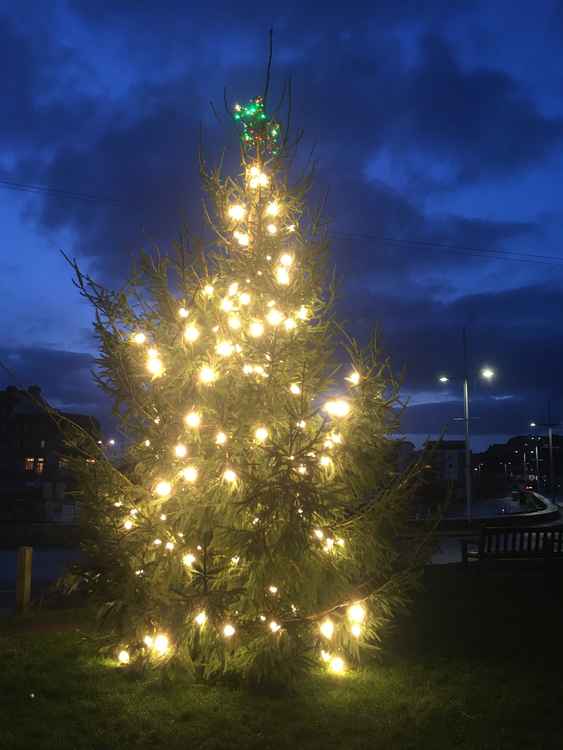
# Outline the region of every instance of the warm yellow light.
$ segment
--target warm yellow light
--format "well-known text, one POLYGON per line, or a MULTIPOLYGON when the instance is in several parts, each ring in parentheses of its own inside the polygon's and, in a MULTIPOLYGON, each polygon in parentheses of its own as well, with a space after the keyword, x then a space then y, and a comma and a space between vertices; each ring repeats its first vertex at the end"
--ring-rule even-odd
POLYGON ((235 315, 233 315, 228 317, 228 326, 233 330, 239 330, 241 327, 241 321, 239 317, 235 315))
POLYGON ((162 362, 159 358, 155 357, 149 357, 146 365, 149 372, 155 377, 160 377, 164 372, 164 367, 162 362))
POLYGON ((235 221, 239 221, 243 219, 246 213, 246 209, 244 205, 238 204, 234 204, 229 207, 228 212, 229 217, 235 221))
POLYGON ((160 546, 162 544, 162 540, 160 538, 156 538, 153 543, 156 546, 160 546))
POLYGON ((248 292, 244 292, 239 295, 239 300, 241 305, 247 305, 251 302, 251 296, 248 292))
POLYGON ((297 427, 301 429, 305 429, 306 427, 306 422, 305 420, 301 420, 296 423, 297 427))
POLYGON ((199 379, 201 383, 208 384, 213 383, 217 378, 217 373, 212 367, 208 366, 203 366, 199 372, 199 379))
POLYGON ((141 345, 146 342, 146 337, 144 333, 140 332, 133 335, 132 339, 134 343, 141 345))
POLYGON ((275 277, 278 284, 283 285, 289 285, 290 281, 290 277, 287 269, 282 266, 277 266, 275 273, 275 277))
POLYGON ((235 628, 231 624, 227 624, 223 629, 223 633, 225 637, 229 638, 233 636, 236 632, 235 628))
POLYGON ((232 301, 230 298, 226 297, 221 301, 221 309, 225 312, 230 312, 232 311, 234 306, 232 301))
POLYGON ((331 433, 331 437, 333 442, 336 444, 341 444, 343 440, 342 435, 338 433, 331 433))
POLYGON ((355 386, 359 384, 360 380, 360 374, 356 371, 352 371, 346 378, 346 379, 350 384, 355 386))
POLYGON ((174 453, 177 458, 182 458, 186 457, 187 453, 187 448, 186 446, 182 444, 177 444, 174 449, 174 453))
POLYGON ((234 347, 232 343, 225 340, 220 342, 216 346, 216 350, 217 354, 224 357, 231 356, 234 351, 234 347))
POLYGON ((290 254, 286 253, 281 255, 279 261, 281 265, 288 268, 292 265, 294 261, 294 257, 290 254))
POLYGON ((322 530, 320 529, 315 529, 313 533, 319 540, 322 540, 324 538, 324 534, 322 530))
POLYGON ((130 656, 128 651, 126 650, 121 650, 118 655, 118 659, 119 663, 124 665, 128 664, 130 660, 130 656))
POLYGON ((223 473, 223 479, 228 482, 233 483, 237 480, 237 476, 236 472, 231 469, 226 469, 223 473))
POLYGON ((160 516, 160 520, 165 521, 167 520, 167 518, 166 514, 162 513, 160 516))
POLYGON ((301 393, 301 387, 296 383, 292 383, 290 386, 290 392, 294 395, 300 395, 301 393))
POLYGON ((274 621, 271 621, 269 625, 270 629, 273 633, 277 633, 281 628, 281 625, 274 621))
POLYGON ((357 603, 348 607, 347 611, 347 615, 349 620, 354 623, 361 623, 364 621, 366 614, 366 610, 361 604, 357 603))
POLYGON ((270 585, 268 591, 273 594, 277 594, 278 592, 278 587, 274 585, 270 585))
POLYGON ((158 496, 163 497, 170 495, 172 488, 172 486, 170 482, 163 480, 159 481, 155 487, 155 492, 158 496))
POLYGON ((196 481, 198 477, 198 471, 196 467, 192 466, 188 466, 181 471, 181 475, 184 480, 188 482, 192 483, 196 481))
POLYGON ((200 330, 193 324, 189 324, 186 328, 184 332, 184 337, 186 341, 190 343, 194 343, 198 339, 200 335, 200 330))
POLYGON ((146 635, 143 639, 143 641, 148 648, 152 648, 154 644, 154 642, 152 636, 148 635, 146 635))
POLYGON ((297 472, 301 475, 306 475, 307 473, 307 467, 304 465, 302 464, 297 467, 297 472))
POLYGON ((165 654, 168 650, 169 646, 169 641, 168 637, 164 634, 158 634, 154 640, 154 650, 161 656, 165 654))
POLYGON ((214 293, 214 289, 213 285, 209 284, 206 284, 203 290, 204 294, 208 297, 212 297, 214 293))
POLYGON ((187 554, 183 555, 182 560, 183 564, 187 567, 192 567, 196 560, 196 556, 191 553, 185 553, 187 554))
POLYGON ((149 439, 146 439, 144 442, 144 446, 146 447, 150 447, 151 443, 149 439))
POLYGON ((344 660, 340 657, 333 657, 329 663, 329 667, 332 672, 336 674, 343 674, 346 668, 344 660))
POLYGON ((294 232, 296 228, 296 226, 295 224, 291 224, 287 226, 287 231, 290 232, 294 232))
POLYGON ((320 654, 323 662, 328 663, 331 659, 332 658, 330 653, 324 650, 321 650, 320 654))
POLYGON ((286 330, 290 331, 295 329, 297 324, 296 325, 296 321, 292 318, 287 318, 284 323, 284 326, 286 330))
POLYGON ((215 439, 215 443, 218 445, 223 445, 225 444, 227 440, 227 435, 223 432, 221 431, 216 434, 215 439))
POLYGON ((334 546, 334 539, 330 538, 325 539, 324 551, 328 553, 332 551, 334 546))
POLYGON ((201 416, 197 411, 192 411, 186 415, 185 420, 186 424, 191 428, 196 429, 200 426, 201 422, 201 416))
POLYGON ((126 519, 123 524, 124 528, 127 530, 131 530, 133 527, 133 523, 130 519, 126 519))
POLYGON ((277 227, 275 224, 271 223, 269 224, 268 224, 266 228, 268 233, 271 235, 275 235, 277 232, 277 227))
POLYGON ((266 207, 265 211, 266 215, 274 217, 278 215, 280 211, 280 207, 279 203, 275 201, 271 201, 266 207))
POLYGON ((360 624, 356 623, 351 626, 351 632, 354 637, 358 638, 360 637, 362 632, 362 628, 360 624))
POLYGON ((308 317, 308 310, 305 306, 301 306, 298 311, 297 313, 297 317, 301 320, 306 320, 308 317))
POLYGON ((273 326, 277 326, 281 324, 285 316, 278 309, 272 308, 267 314, 266 318, 269 324, 273 326))
POLYGON ((322 622, 319 628, 322 636, 330 640, 334 633, 334 623, 328 618, 322 622))
POLYGON ((333 399, 328 401, 324 404, 323 409, 326 412, 331 416, 336 417, 346 417, 349 413, 351 408, 349 402, 345 400, 341 399, 333 399))
POLYGON ((182 307, 181 307, 178 312, 178 313, 180 317, 185 319, 186 318, 189 316, 189 312, 186 308, 182 307))
POLYGON ((202 611, 194 618, 196 623, 200 626, 203 626, 207 621, 207 616, 205 612, 206 611, 202 611))
POLYGON ((165 545, 165 549, 169 550, 170 551, 174 549, 174 543, 169 541, 165 545))
POLYGON ((255 437, 258 442, 263 442, 267 439, 269 434, 267 429, 264 427, 260 427, 256 429, 255 433, 255 437))
POLYGON ((250 324, 249 331, 250 335, 255 338, 262 336, 264 332, 264 328, 263 324, 259 321, 254 321, 250 324))
POLYGON ((232 282, 229 286, 227 292, 228 296, 233 296, 238 292, 239 286, 238 282, 232 282))
POLYGON ((238 242, 240 246, 246 247, 249 245, 250 239, 248 233, 238 232, 240 231, 234 230, 233 235, 238 242))
POLYGON ((332 461, 330 457, 326 455, 321 455, 319 459, 319 462, 321 466, 325 467, 329 467, 332 463, 332 461))

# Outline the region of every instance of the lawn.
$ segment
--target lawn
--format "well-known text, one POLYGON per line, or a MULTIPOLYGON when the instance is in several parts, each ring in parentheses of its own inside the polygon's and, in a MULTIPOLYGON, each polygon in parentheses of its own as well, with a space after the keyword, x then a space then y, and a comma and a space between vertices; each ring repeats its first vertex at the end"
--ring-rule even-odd
POLYGON ((22 622, 5 621, 0 630, 0 749, 5 750, 103 750, 145 748, 220 750, 249 748, 262 750, 347 748, 487 749, 556 748, 563 747, 562 668, 563 605, 559 594, 563 580, 545 581, 541 573, 505 577, 492 574, 480 580, 444 570, 427 577, 425 588, 417 598, 410 617, 399 621, 381 660, 340 678, 317 674, 303 682, 296 695, 277 700, 228 688, 181 683, 163 687, 159 682, 136 679, 98 656, 74 625, 83 616, 72 612, 36 613, 22 622))

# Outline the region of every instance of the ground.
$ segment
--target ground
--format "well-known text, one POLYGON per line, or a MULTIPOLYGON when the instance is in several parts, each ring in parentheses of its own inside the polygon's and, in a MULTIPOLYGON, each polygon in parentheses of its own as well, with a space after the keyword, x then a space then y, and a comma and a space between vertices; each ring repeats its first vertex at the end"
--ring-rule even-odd
POLYGON ((104 750, 140 748, 192 748, 204 750, 259 749, 325 750, 329 748, 416 749, 508 750, 560 748, 563 742, 561 634, 563 630, 563 605, 560 594, 563 576, 545 577, 541 571, 510 574, 466 575, 448 565, 429 570, 409 616, 400 619, 379 660, 341 678, 316 674, 303 682, 295 695, 279 699, 253 695, 233 688, 192 685, 182 681, 164 686, 158 682, 137 679, 99 657, 83 633, 89 631, 87 612, 34 612, 22 621, 4 620, 0 630, 0 710, 6 718, 0 722, 1 750, 104 750))

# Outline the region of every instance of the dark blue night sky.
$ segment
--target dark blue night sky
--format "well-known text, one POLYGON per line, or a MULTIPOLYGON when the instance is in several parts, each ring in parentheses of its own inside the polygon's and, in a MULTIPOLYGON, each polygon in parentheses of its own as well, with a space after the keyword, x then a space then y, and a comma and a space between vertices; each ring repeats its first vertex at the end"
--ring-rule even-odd
MULTIPOLYGON (((237 131, 225 116, 219 125, 208 103, 212 99, 223 114, 223 86, 234 99, 246 100, 262 90, 269 27, 275 32, 274 92, 292 75, 294 124, 304 129, 303 154, 315 146, 318 191, 327 189, 334 261, 343 281, 341 310, 360 337, 377 323, 397 371, 405 370, 405 394, 412 398, 403 428, 418 439, 449 426, 453 433, 462 408, 457 390, 440 388, 436 375, 462 367, 461 328, 468 326, 472 363, 494 365, 500 374, 492 386, 475 385, 476 448, 507 434, 526 432, 529 419, 543 421, 548 398, 556 416, 563 416, 563 244, 563 8, 556 2, 395 1, 331 3, 189 3, 178 0, 55 0, 0 2, 0 180, 21 185, 51 186, 65 193, 23 190, 0 184, 0 357, 23 385, 39 383, 55 405, 105 416, 108 410, 89 375, 95 350, 89 309, 80 300, 59 249, 79 259, 84 268, 108 284, 120 284, 137 249, 170 240, 186 221, 199 226, 200 193, 197 175, 197 149, 201 131, 211 159, 224 142, 237 157, 237 131)), ((0 387, 16 379, 1 372, 0 387)))

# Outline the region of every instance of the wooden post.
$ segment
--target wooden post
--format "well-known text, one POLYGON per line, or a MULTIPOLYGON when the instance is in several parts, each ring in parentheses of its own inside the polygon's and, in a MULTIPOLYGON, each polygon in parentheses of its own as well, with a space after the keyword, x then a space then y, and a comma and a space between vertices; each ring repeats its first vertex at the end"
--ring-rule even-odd
POLYGON ((29 605, 31 593, 32 559, 33 547, 18 547, 16 586, 16 608, 17 612, 24 612, 29 605))

